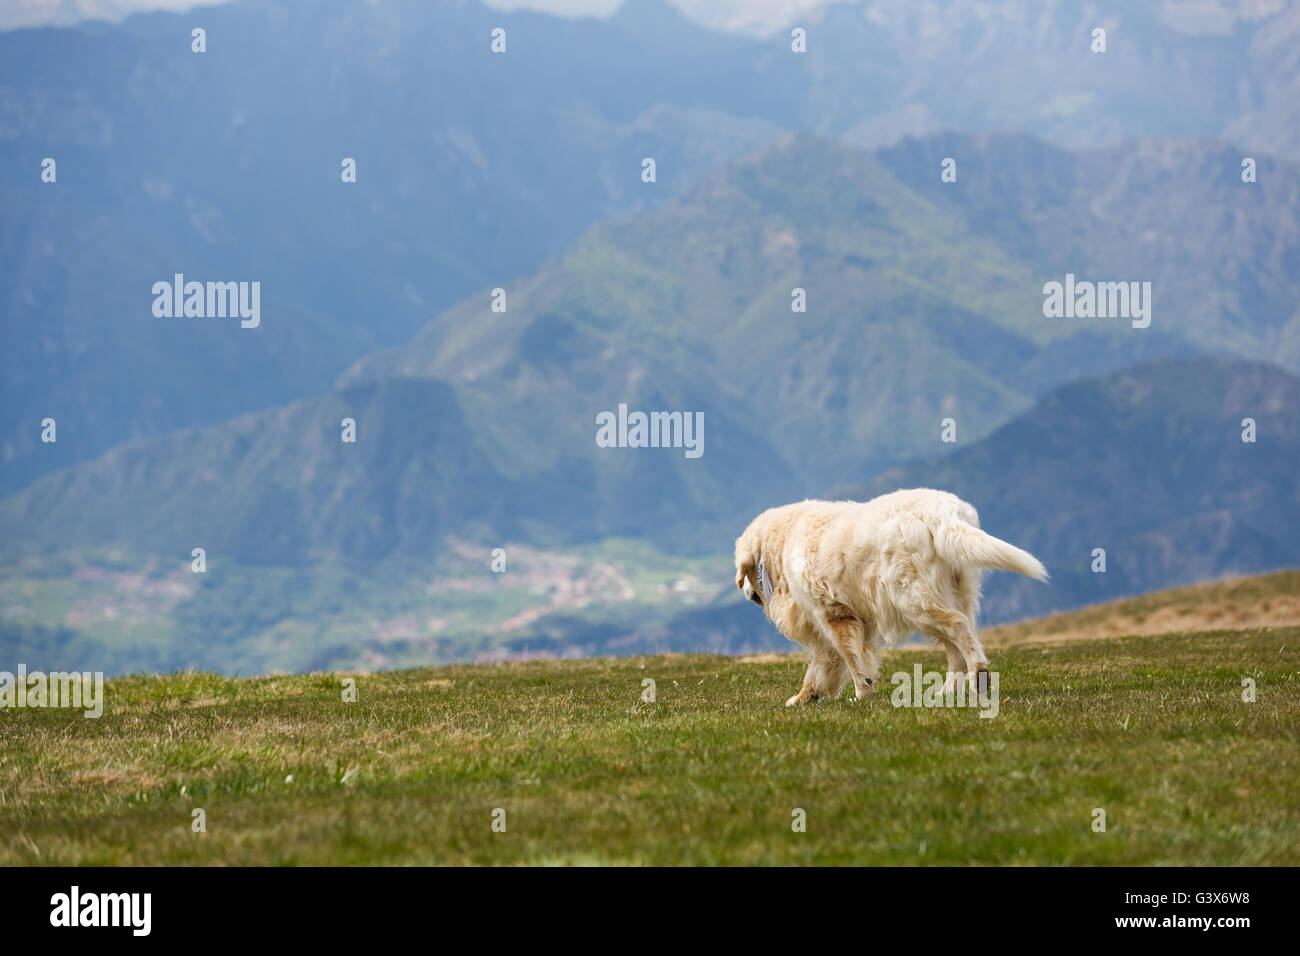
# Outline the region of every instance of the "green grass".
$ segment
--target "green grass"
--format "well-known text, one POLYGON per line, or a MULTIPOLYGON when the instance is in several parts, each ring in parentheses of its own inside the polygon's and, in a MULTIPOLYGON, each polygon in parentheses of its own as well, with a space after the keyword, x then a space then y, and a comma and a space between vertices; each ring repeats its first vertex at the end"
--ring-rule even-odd
MULTIPOLYGON (((709 656, 677 656, 452 667, 359 675, 357 703, 341 702, 341 674, 234 679, 194 673, 110 681, 105 716, 91 721, 65 711, 0 710, 0 861, 7 864, 552 863, 681 864, 1300 864, 1300 627, 1021 646, 994 653, 1003 701, 999 717, 982 720, 974 710, 893 708, 884 692, 865 705, 846 698, 797 710, 782 707, 803 673, 798 657, 757 663, 709 656), (207 833, 191 832, 191 810, 206 810, 207 833), (1257 680, 1257 702, 1242 702, 1242 678, 1257 680), (657 681, 657 703, 641 701, 643 678, 657 681), (506 833, 491 832, 493 808, 506 810, 506 833), (807 811, 806 833, 791 831, 794 809, 807 811), (1093 808, 1106 809, 1107 831, 1093 832, 1093 808)), ((942 666, 939 653, 894 651, 883 672, 942 666)))

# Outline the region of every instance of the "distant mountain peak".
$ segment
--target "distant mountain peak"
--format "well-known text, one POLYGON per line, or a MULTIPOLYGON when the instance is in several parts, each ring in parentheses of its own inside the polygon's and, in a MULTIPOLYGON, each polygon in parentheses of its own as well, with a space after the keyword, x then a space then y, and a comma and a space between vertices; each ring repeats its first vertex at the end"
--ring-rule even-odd
POLYGON ((612 21, 632 24, 649 19, 660 21, 668 20, 683 23, 689 22, 679 9, 667 0, 624 0, 611 17, 612 21))
POLYGON ((626 0, 607 21, 614 27, 637 38, 646 48, 668 50, 690 54, 732 49, 745 45, 747 41, 734 35, 718 32, 686 17, 670 0, 626 0))

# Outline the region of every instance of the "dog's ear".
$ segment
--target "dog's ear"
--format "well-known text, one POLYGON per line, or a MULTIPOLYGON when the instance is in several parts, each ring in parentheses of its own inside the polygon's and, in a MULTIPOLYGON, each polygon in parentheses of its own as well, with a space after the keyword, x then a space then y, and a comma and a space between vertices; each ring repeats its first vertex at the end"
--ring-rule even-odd
POLYGON ((762 589, 760 576, 755 564, 747 562, 739 569, 737 577, 737 586, 747 599, 760 606, 764 606, 765 598, 762 589))
POLYGON ((745 579, 748 578, 753 586, 757 587, 756 565, 750 558, 738 564, 735 583, 738 589, 743 589, 745 579))

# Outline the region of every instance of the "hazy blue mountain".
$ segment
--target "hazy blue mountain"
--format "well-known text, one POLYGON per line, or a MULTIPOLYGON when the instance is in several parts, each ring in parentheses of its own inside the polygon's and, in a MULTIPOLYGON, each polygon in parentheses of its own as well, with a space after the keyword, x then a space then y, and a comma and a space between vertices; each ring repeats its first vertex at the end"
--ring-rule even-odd
MULTIPOLYGON (((1300 187, 1294 183, 1293 164, 1257 156, 1258 183, 1241 182, 1239 151, 1205 139, 1143 139, 1118 147, 1070 153, 1023 137, 949 134, 906 141, 879 154, 882 162, 899 178, 960 217, 974 235, 994 241, 1011 254, 1032 259, 1048 279, 1075 273, 1078 279, 1151 281, 1155 303, 1150 333, 1183 335, 1200 350, 1265 358, 1295 372, 1300 369, 1300 187), (962 157, 957 188, 939 188, 933 173, 945 156, 962 157)), ((1036 372, 1062 357, 1049 350, 1036 358, 1036 372)), ((1068 350, 1076 356, 1091 346, 1071 342, 1068 350)), ((1061 320, 1085 326, 1085 320, 1061 320)))
POLYGON ((486 10, 474 3, 247 3, 0 36, 0 492, 0 649, 25 655, 90 654, 113 668, 203 666, 220 670, 368 666, 529 652, 752 646, 752 630, 732 631, 731 595, 705 608, 713 581, 727 594, 731 539, 761 507, 845 487, 864 495, 906 483, 949 486, 978 504, 989 528, 1038 551, 1056 574, 1051 588, 993 578, 987 608, 994 620, 1207 576, 1294 563, 1295 435, 1277 409, 1293 408, 1300 357, 1300 173, 1293 159, 1294 5, 1255 15, 1060 3, 835 6, 808 18, 809 53, 791 54, 785 33, 760 42, 697 29, 661 3, 639 2, 603 23, 486 10), (152 285, 180 273, 192 280, 260 281, 262 321, 154 317, 152 285), (620 408, 704 415, 703 451, 598 447, 597 416, 620 408), (1151 322, 1044 316, 1044 283, 1150 282, 1151 322), (502 542, 524 555, 513 577, 487 577, 486 551, 502 542), (1261 423, 1257 445, 1232 444, 1245 416, 1261 423), (1095 21, 1108 28, 1109 53, 1086 52, 1095 21), (1108 549, 1107 575, 1087 570, 1092 547, 1108 549), (208 53, 190 53, 190 27, 207 29, 208 53), (194 547, 207 549, 211 572, 189 572, 194 547), (489 52, 494 26, 507 28, 508 53, 489 52), (39 181, 44 156, 58 159, 58 183, 39 181), (339 182, 345 156, 358 159, 358 183, 339 182), (39 442, 43 418, 58 420, 58 443, 39 442), (641 182, 642 157, 657 159, 658 182, 641 182), (1242 156, 1256 159, 1258 182, 1241 181, 1242 156), (356 420, 357 443, 340 442, 341 422, 356 420), (957 445, 940 442, 942 420, 956 423, 957 445))
MULTIPOLYGON (((750 152, 781 127, 876 144, 943 128, 1025 130, 1069 146, 1107 144, 1142 135, 1227 135, 1237 152, 1297 154, 1297 5, 1252 12, 1175 4, 979 3, 833 5, 808 16, 808 53, 793 54, 785 31, 763 41, 710 33, 656 0, 637 0, 606 22, 487 10, 476 3, 340 0, 301 5, 243 1, 189 12, 0 34, 0 470, 0 491, 16 489, 47 470, 92 457, 121 441, 205 423, 325 391, 343 368, 374 349, 402 344, 430 317, 484 288, 508 283, 561 251, 594 221, 656 206, 728 159, 750 152), (257 330, 236 330, 227 321, 154 319, 150 287, 178 272, 195 279, 261 281, 264 321, 257 330), (48 416, 60 422, 60 443, 41 447, 38 423, 48 416), (1090 30, 1098 23, 1110 31, 1107 54, 1089 52, 1090 30), (658 160, 658 183, 641 183, 640 161, 649 154, 658 160), (338 181, 344 156, 358 160, 358 184, 338 181), (490 53, 489 31, 507 29, 508 53, 490 53), (58 161, 58 183, 40 182, 41 159, 58 161), (207 53, 190 52, 190 29, 207 30, 207 53)), ((1034 191, 1018 189, 1017 177, 1049 174, 1024 167, 980 181, 962 155, 960 189, 926 196, 945 205, 976 192, 987 204, 971 227, 1000 241, 1050 238, 999 212, 1006 202, 1034 216, 1034 191)), ((1180 224, 1210 243, 1223 222, 1198 222, 1191 201, 1180 224)), ((905 179, 931 177, 933 156, 898 174, 905 179)), ((1091 186, 1119 171, 1093 164, 1091 186)), ((1297 337, 1288 331, 1282 352, 1294 359, 1297 337)), ((1162 204, 1169 190, 1154 182, 1150 193, 1162 204)), ((1134 181, 1124 201, 1143 202, 1134 181)))
POLYGON ((814 83, 810 94, 816 114, 827 117, 825 130, 869 146, 891 143, 901 133, 923 134, 946 128, 1022 130, 1070 147, 1102 145, 1133 137, 1208 134, 1229 138, 1239 147, 1295 157, 1300 150, 1299 98, 1300 64, 1295 52, 1300 31, 1300 9, 1294 2, 1265 5, 1202 4, 1177 0, 1157 4, 1086 0, 1022 0, 916 3, 909 0, 872 0, 826 6, 809 15, 807 67, 814 83), (1092 53, 1093 30, 1106 29, 1106 53, 1092 53))
MULTIPOLYGON (((802 489, 815 490, 939 448, 939 421, 951 415, 968 441, 986 434, 1048 390, 1074 377, 1114 371, 1147 357, 1209 351, 1269 360, 1300 372, 1300 188, 1292 165, 1262 159, 1263 181, 1243 185, 1233 152, 1209 141, 1141 142, 1127 148, 1071 154, 1019 135, 938 136, 874 154, 792 134, 753 157, 734 163, 660 210, 593 228, 562 257, 508 288, 510 311, 491 313, 483 295, 438 316, 407 345, 365 358, 340 379, 344 384, 397 375, 443 377, 477 393, 484 430, 535 415, 534 425, 510 435, 511 457, 538 455, 572 419, 553 415, 549 397, 572 374, 523 375, 552 328, 556 341, 584 340, 576 355, 641 353, 650 367, 682 369, 713 383, 714 403, 737 403, 774 443, 802 489), (1153 305, 1148 328, 1122 318, 1045 318, 1043 285, 1069 275, 1088 281, 1150 282, 1153 305), (961 156, 965 179, 941 184, 936 156, 950 150, 961 156), (807 312, 791 312, 794 289, 806 292, 807 312)), ((581 387, 596 398, 615 394, 598 377, 581 387)), ((562 347, 544 363, 562 369, 569 360, 562 347)))
POLYGON ((121 545, 144 553, 187 554, 196 545, 250 565, 302 565, 339 560, 362 569, 388 558, 427 559, 437 555, 451 533, 479 533, 548 545, 654 532, 661 542, 691 548, 692 534, 717 533, 728 517, 718 506, 750 507, 791 485, 779 454, 750 423, 734 419, 683 373, 670 380, 662 368, 648 382, 635 358, 620 370, 617 396, 634 410, 708 407, 703 458, 688 460, 683 449, 605 449, 595 447, 597 401, 579 392, 555 390, 544 409, 533 407, 520 425, 548 415, 556 422, 548 453, 533 459, 509 459, 510 420, 488 430, 469 396, 438 380, 398 378, 357 386, 224 423, 119 446, 95 461, 51 474, 0 504, 11 550, 46 552, 86 545, 121 545), (347 417, 357 421, 357 443, 342 442, 340 423, 347 417), (729 484, 734 467, 753 477, 742 487, 729 484))
MULTIPOLYGON (((385 410, 392 420, 370 425, 386 433, 378 455, 363 443, 344 452, 329 439, 292 437, 305 408, 282 415, 271 435, 244 434, 251 451, 270 451, 268 444, 288 444, 297 455, 266 468, 259 512, 209 507, 237 522, 224 541, 206 514, 186 523, 183 511, 163 502, 164 516, 181 522, 178 535, 211 534, 207 575, 180 568, 187 554, 64 558, 66 570, 31 571, 26 561, 8 565, 0 648, 12 660, 47 661, 74 658, 111 671, 198 666, 233 672, 394 665, 489 656, 782 648, 786 643, 734 589, 726 546, 757 509, 786 500, 773 492, 737 486, 746 508, 727 529, 702 512, 695 543, 713 539, 717 551, 694 564, 714 598, 688 611, 637 569, 640 553, 602 545, 593 564, 614 572, 622 598, 598 587, 591 603, 553 599, 551 609, 521 597, 548 577, 534 557, 512 545, 512 575, 491 575, 485 548, 453 572, 442 557, 460 548, 448 535, 453 529, 474 539, 459 512, 467 494, 493 529, 514 529, 509 495, 517 492, 467 452, 400 454, 414 435, 426 449, 450 442, 460 429, 448 387, 431 382, 399 381, 335 398, 340 407, 385 410), (255 542, 253 558, 293 559, 292 549, 323 536, 312 525, 331 527, 352 553, 381 554, 394 542, 400 552, 361 571, 346 571, 324 556, 297 570, 251 562, 223 545, 255 542), (56 599, 61 620, 42 624, 35 613, 15 614, 16 602, 56 599), (314 491, 318 513, 303 509, 302 496, 278 481, 291 480, 314 491), (443 620, 465 607, 465 627, 445 636, 443 620), (436 412, 441 424, 420 424, 414 407, 436 412), (523 625, 508 619, 517 609, 539 608, 523 625), (387 488, 408 484, 411 493, 391 501, 387 488), (384 465, 366 468, 354 460, 379 457, 384 465)), ((1244 574, 1300 564, 1300 380, 1271 366, 1211 357, 1160 359, 1123 372, 1064 385, 982 441, 962 444, 950 455, 893 468, 869 483, 817 493, 863 499, 899 487, 926 485, 954 490, 980 509, 983 527, 1029 548, 1046 561, 1052 577, 1045 585, 1004 572, 987 577, 983 620, 989 623, 1224 575, 1244 574), (1257 424, 1255 443, 1242 443, 1242 418, 1257 424), (1105 574, 1091 571, 1096 547, 1106 549, 1105 574)), ((209 498, 215 501, 238 490, 225 481, 210 442, 191 442, 209 498)), ((85 501, 90 487, 61 488, 47 478, 47 521, 85 501)), ((563 499, 522 503, 535 518, 558 522, 586 513, 563 513, 563 499)), ((650 479, 618 503, 624 514, 660 501, 650 479)), ((142 480, 170 466, 143 452, 122 470, 142 480)), ((153 540, 166 541, 166 521, 141 520, 153 540)), ((667 560, 660 570, 680 578, 685 560, 667 560)), ((668 476, 667 496, 680 496, 683 486, 668 476)), ((198 501, 189 487, 174 490, 176 499, 198 501)), ((108 499, 121 503, 121 489, 105 488, 108 499)), ((510 530, 476 540, 505 541, 510 530)))
POLYGON ((1064 381, 1121 369, 1144 357, 1211 350, 1296 364, 1300 356, 1286 346, 1299 284, 1300 194, 1294 169, 1270 162, 1264 182, 1235 186, 1232 154, 1211 143, 1069 155, 1018 135, 960 141, 967 179, 946 185, 913 175, 904 153, 926 154, 955 143, 910 143, 880 156, 793 134, 713 176, 657 210, 598 226, 535 274, 506 286, 506 312, 493 312, 486 291, 433 319, 408 345, 361 360, 341 378, 338 391, 214 426, 124 445, 90 463, 45 477, 0 504, 15 549, 108 545, 184 554, 199 539, 245 562, 298 565, 329 558, 360 566, 397 554, 430 554, 444 534, 472 527, 540 542, 574 542, 614 535, 645 537, 666 548, 706 551, 760 501, 809 495, 864 478, 904 459, 945 452, 940 423, 951 417, 964 443, 989 433, 1064 381), (1093 279, 1153 282, 1150 327, 1133 329, 1130 319, 1045 318, 1042 285, 1069 270, 1093 279), (619 407, 704 414, 704 457, 689 460, 682 449, 597 448, 596 416, 619 407), (1003 185, 1005 231, 986 226, 993 190, 980 176, 993 170, 1003 185), (345 416, 358 421, 359 443, 343 446, 338 431, 345 416), (792 289, 806 291, 807 312, 792 312, 792 289), (1019 188, 1034 192, 1033 208, 1015 198, 1019 188), (1100 169, 1135 168, 1108 181, 1100 169), (1192 221, 1213 225, 1218 242, 1192 221))
POLYGON ((666 50, 619 25, 488 10, 476 4, 333 1, 316 4, 235 3, 187 13, 138 15, 118 24, 0 33, 0 347, 0 490, 17 488, 44 470, 93 456, 124 439, 210 422, 322 391, 346 365, 373 349, 402 342, 430 317, 478 288, 505 283, 561 249, 595 220, 670 197, 695 176, 768 140, 777 127, 761 119, 724 116, 685 86, 665 97, 660 76, 697 76, 692 65, 736 44, 694 27, 688 52, 666 50), (178 273, 197 281, 260 281, 262 326, 243 330, 226 320, 155 318, 151 286, 178 273), (41 447, 39 424, 47 415, 59 422, 59 444, 41 447), (491 28, 507 28, 507 54, 490 53, 491 28), (658 159, 658 182, 641 183, 641 159, 658 159), (207 53, 190 52, 192 26, 207 30, 207 53), (341 183, 342 158, 357 160, 357 184, 341 183), (45 156, 57 160, 57 183, 40 181, 45 156))

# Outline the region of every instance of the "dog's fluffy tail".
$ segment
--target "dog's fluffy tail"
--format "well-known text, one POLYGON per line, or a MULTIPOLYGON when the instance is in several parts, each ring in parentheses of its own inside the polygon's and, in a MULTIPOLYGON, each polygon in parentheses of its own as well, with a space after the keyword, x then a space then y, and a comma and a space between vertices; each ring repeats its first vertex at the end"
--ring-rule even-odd
POLYGON ((1041 562, 1028 552, 993 536, 972 525, 959 521, 949 521, 940 526, 934 535, 936 549, 940 556, 957 567, 970 567, 1008 570, 1017 572, 1040 581, 1048 579, 1048 572, 1041 562))

